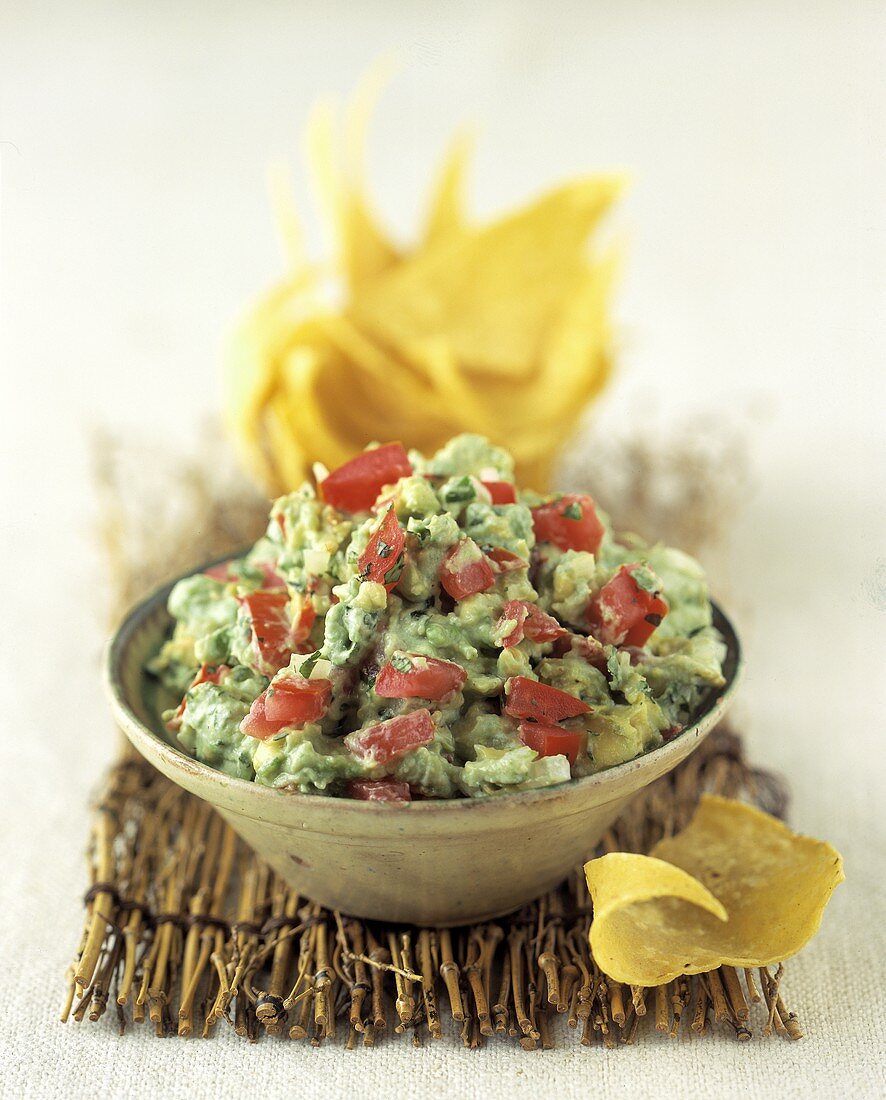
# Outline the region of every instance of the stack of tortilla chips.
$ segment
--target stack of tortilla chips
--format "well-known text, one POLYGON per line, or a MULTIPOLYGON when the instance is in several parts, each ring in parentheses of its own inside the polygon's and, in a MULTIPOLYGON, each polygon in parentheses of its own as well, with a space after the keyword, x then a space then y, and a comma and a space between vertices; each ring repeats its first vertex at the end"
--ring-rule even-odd
POLYGON ((230 343, 227 366, 229 420, 248 467, 268 490, 277 494, 299 485, 317 460, 332 468, 372 442, 397 439, 430 452, 460 431, 480 432, 515 453, 521 483, 544 489, 556 454, 609 374, 612 338, 608 317, 614 265, 612 255, 590 247, 590 237, 620 192, 621 179, 597 175, 568 182, 526 207, 485 225, 469 224, 463 208, 468 142, 457 140, 444 166, 419 243, 407 252, 393 245, 371 214, 362 181, 362 122, 352 109, 344 156, 337 156, 335 113, 327 109, 316 112, 308 131, 312 168, 333 222, 339 252, 330 270, 306 261, 297 242, 297 220, 290 208, 282 213, 292 258, 291 274, 250 309, 230 343))

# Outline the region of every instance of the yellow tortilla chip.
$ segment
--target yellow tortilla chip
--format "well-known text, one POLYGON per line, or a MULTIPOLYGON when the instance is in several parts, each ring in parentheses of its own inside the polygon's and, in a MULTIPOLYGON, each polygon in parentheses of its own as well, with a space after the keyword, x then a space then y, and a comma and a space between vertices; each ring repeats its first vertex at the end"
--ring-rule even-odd
POLYGON ((342 170, 336 151, 336 122, 334 110, 330 104, 318 104, 309 120, 307 136, 308 154, 318 195, 327 208, 331 223, 337 235, 341 270, 352 290, 376 278, 395 265, 399 259, 399 252, 383 231, 372 214, 364 191, 352 147, 350 163, 342 170))
POLYGON ((444 338, 465 370, 522 380, 531 374, 543 346, 544 337, 567 295, 585 272, 585 251, 589 235, 619 194, 620 182, 612 177, 592 177, 570 182, 510 216, 415 254, 356 292, 351 307, 352 316, 365 330, 409 355, 414 347, 429 339, 444 338))
POLYGON ((424 246, 428 247, 452 239, 467 229, 467 220, 465 210, 465 184, 467 171, 473 149, 473 136, 466 131, 456 136, 446 157, 433 194, 424 234, 424 246))
POLYGON ((279 493, 296 487, 317 460, 333 468, 376 439, 397 439, 430 453, 459 431, 475 431, 512 450, 522 484, 544 491, 557 453, 591 399, 607 379, 611 362, 609 311, 613 265, 588 254, 589 236, 619 193, 621 180, 607 176, 582 178, 563 185, 516 212, 478 228, 467 224, 464 193, 472 140, 466 132, 456 139, 444 162, 420 242, 408 253, 395 246, 371 213, 365 186, 364 141, 375 100, 386 76, 384 63, 369 72, 343 117, 331 104, 321 105, 312 113, 307 136, 315 183, 336 235, 337 255, 329 265, 308 262, 299 221, 285 174, 278 170, 271 177, 272 194, 292 275, 257 302, 234 334, 227 351, 226 398, 227 418, 246 464, 269 491, 279 493))
POLYGON ((690 824, 683 832, 656 845, 649 856, 614 853, 589 862, 584 868, 595 909, 589 942, 599 968, 617 981, 640 986, 662 985, 682 974, 703 973, 724 964, 737 967, 768 966, 796 954, 817 932, 825 907, 834 889, 844 878, 841 856, 830 844, 794 833, 777 819, 743 803, 715 796, 704 796, 690 824))
POLYGON ((295 203, 289 170, 284 164, 274 163, 268 169, 268 186, 272 210, 290 269, 297 274, 309 267, 300 217, 295 203))
POLYGON ((565 388, 569 392, 560 398, 576 420, 590 399, 599 391, 608 379, 611 367, 611 350, 613 339, 609 317, 611 302, 618 264, 615 255, 609 255, 601 262, 590 267, 564 299, 559 316, 546 337, 540 359, 538 387, 562 394, 565 388))
POLYGON ((287 453, 298 441, 281 442, 284 438, 277 433, 272 441, 267 434, 267 408, 279 388, 282 365, 289 348, 304 343, 304 326, 315 305, 311 287, 311 273, 305 272, 301 277, 276 287, 257 303, 235 329, 227 345, 224 367, 225 404, 227 420, 244 462, 260 483, 272 492, 281 492, 286 486, 274 457, 275 449, 281 444, 287 453))

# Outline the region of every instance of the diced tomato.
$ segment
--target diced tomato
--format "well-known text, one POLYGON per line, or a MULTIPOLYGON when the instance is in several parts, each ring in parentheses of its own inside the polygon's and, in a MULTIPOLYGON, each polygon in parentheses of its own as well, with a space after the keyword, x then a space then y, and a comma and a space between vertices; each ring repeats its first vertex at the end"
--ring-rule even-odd
POLYGON ((499 505, 516 503, 516 489, 513 483, 502 481, 482 481, 481 483, 487 490, 490 494, 494 505, 499 505))
POLYGON ((538 542, 549 542, 563 550, 574 550, 595 553, 598 549, 604 533, 604 527, 597 515, 595 502, 590 496, 567 494, 554 501, 533 508, 532 512, 535 535, 538 542))
POLYGON ((494 564, 496 572, 503 573, 528 569, 529 562, 515 553, 501 547, 495 547, 487 551, 487 556, 494 564))
POLYGON ((402 566, 405 543, 405 533, 398 522, 393 508, 389 508, 379 526, 370 539, 359 559, 359 575, 362 580, 374 581, 383 585, 390 592, 396 585, 402 566))
POLYGON ((505 603, 498 624, 499 628, 507 621, 515 621, 515 626, 502 642, 503 648, 509 648, 519 643, 525 637, 532 641, 543 643, 557 640, 568 632, 557 620, 543 611, 536 605, 528 601, 514 600, 505 603))
POLYGON ((472 539, 466 537, 450 549, 445 556, 440 568, 439 577, 441 585, 450 596, 457 601, 490 588, 494 584, 495 575, 488 559, 472 539))
POLYGON ((316 611, 309 596, 301 596, 301 609, 298 617, 293 626, 292 633, 293 641, 298 648, 307 641, 316 620, 316 611))
POLYGON ((591 665, 601 671, 606 671, 607 662, 605 651, 602 644, 592 636, 567 633, 555 643, 554 652, 556 656, 561 657, 571 651, 576 653, 591 665))
POLYGON ((375 693, 386 698, 421 698, 437 701, 444 699, 460 689, 466 679, 466 672, 458 665, 449 661, 417 655, 397 657, 399 662, 409 662, 411 667, 400 669, 391 663, 384 664, 375 681, 375 693))
POLYGON ((218 581, 226 582, 231 580, 230 567, 234 559, 229 559, 210 568, 204 571, 204 575, 218 581))
POLYGON ((404 448, 400 442, 387 444, 363 453, 334 470, 319 485, 320 494, 325 502, 336 508, 352 512, 367 510, 371 508, 383 487, 411 474, 412 468, 404 448))
POLYGON ((287 727, 301 728, 307 723, 317 721, 323 717, 331 702, 332 684, 328 679, 307 679, 297 676, 284 676, 275 681, 259 696, 253 702, 249 712, 240 723, 240 731, 263 741, 287 727))
POLYGON ((509 679, 505 684, 506 700, 503 710, 509 715, 520 718, 532 718, 541 721, 556 722, 590 712, 590 708, 585 702, 573 695, 524 676, 516 676, 509 679))
POLYGON ((510 648, 520 643, 525 636, 525 625, 529 612, 529 605, 524 601, 507 601, 504 606, 500 617, 495 628, 497 634, 509 621, 514 623, 507 635, 502 638, 501 644, 503 648, 510 648))
POLYGON ((265 692, 264 712, 268 720, 286 725, 303 725, 308 722, 319 720, 325 713, 331 701, 332 685, 330 680, 321 678, 311 679, 295 676, 284 676, 273 682, 265 692))
POLYGON ((668 605, 657 591, 651 592, 640 586, 632 574, 641 567, 637 562, 621 567, 612 579, 604 585, 591 602, 588 609, 588 621, 595 636, 604 644, 638 646, 643 646, 668 612, 668 605))
POLYGON ((345 743, 358 759, 370 761, 377 764, 386 764, 417 748, 431 743, 435 735, 435 727, 429 711, 424 708, 403 715, 397 716, 346 736, 345 743))
POLYGON ((349 781, 346 788, 346 796, 358 800, 393 802, 411 802, 411 793, 409 785, 389 778, 375 780, 359 779, 349 781))
POLYGON ((237 599, 244 606, 251 621, 253 636, 260 659, 261 671, 271 675, 287 664, 293 651, 292 624, 289 615, 290 598, 286 590, 260 590, 237 599))
POLYGON ((267 562, 260 562, 257 567, 261 571, 263 578, 263 589, 277 589, 286 587, 286 580, 278 574, 273 566, 267 562))
POLYGON ((213 666, 204 663, 186 691, 174 715, 167 723, 167 728, 174 732, 180 728, 187 701, 187 693, 193 688, 202 683, 209 682, 218 684, 222 675, 230 671, 230 667, 225 665, 213 666))
POLYGON ((567 756, 571 766, 575 763, 582 744, 582 736, 580 732, 563 729, 562 727, 541 723, 522 721, 519 726, 520 738, 523 743, 537 752, 540 758, 561 755, 567 756))
POLYGON ((239 728, 242 733, 264 741, 278 732, 282 727, 268 720, 265 713, 265 697, 263 693, 254 700, 247 715, 241 721, 239 728))

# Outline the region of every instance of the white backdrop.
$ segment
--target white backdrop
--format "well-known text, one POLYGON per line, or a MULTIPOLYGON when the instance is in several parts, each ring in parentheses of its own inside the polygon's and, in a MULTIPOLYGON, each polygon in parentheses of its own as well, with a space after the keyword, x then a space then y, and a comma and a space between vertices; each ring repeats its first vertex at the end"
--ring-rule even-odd
POLYGON ((263 1096, 395 1095, 409 1087, 414 1096, 584 1096, 590 1091, 648 1096, 883 1094, 884 1024, 882 688, 886 602, 883 385, 886 6, 881 3, 416 4, 26 4, 9 0, 0 10, 0 306, 3 604, 0 663, 6 784, 0 815, 5 855, 0 897, 0 1092, 4 1096, 221 1096, 261 1089, 263 1096), (621 376, 599 414, 612 426, 648 418, 652 430, 691 430, 691 415, 714 415, 750 438, 755 482, 739 512, 728 584, 745 633, 750 666, 740 705, 756 759, 791 774, 794 823, 844 851, 848 871, 816 942, 790 965, 785 993, 809 1032, 801 1044, 669 1041, 657 1036, 613 1054, 568 1043, 559 1051, 528 1057, 499 1042, 480 1052, 386 1044, 368 1055, 266 1042, 250 1049, 232 1038, 186 1044, 56 1023, 62 973, 76 944, 87 797, 115 743, 97 682, 101 636, 86 435, 98 423, 186 447, 205 409, 217 406, 217 346, 234 313, 282 267, 265 197, 265 166, 273 156, 295 160, 301 124, 317 93, 345 94, 373 58, 393 48, 403 65, 378 114, 369 161, 382 212, 403 235, 414 225, 431 167, 448 133, 467 117, 481 127, 474 193, 479 213, 515 202, 565 175, 597 166, 628 167, 636 181, 617 222, 631 249, 620 305, 625 347, 621 376))

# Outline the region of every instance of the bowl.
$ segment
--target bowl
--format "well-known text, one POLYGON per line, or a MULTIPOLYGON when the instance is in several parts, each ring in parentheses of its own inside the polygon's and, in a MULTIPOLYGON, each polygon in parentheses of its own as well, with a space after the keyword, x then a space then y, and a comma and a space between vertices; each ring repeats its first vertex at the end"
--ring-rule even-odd
POLYGON ((674 739, 634 760, 559 786, 480 799, 459 799, 390 804, 280 791, 228 776, 194 759, 170 743, 159 718, 159 685, 144 673, 145 661, 156 653, 172 625, 166 606, 172 581, 134 607, 111 640, 106 653, 105 678, 115 718, 136 749, 167 778, 212 805, 255 852, 301 894, 322 904, 359 917, 442 927, 482 921, 506 914, 552 888, 590 855, 632 797, 687 758, 719 720, 734 694, 741 664, 740 644, 731 623, 714 603, 714 622, 726 641, 725 685, 710 692, 692 723, 674 739))

